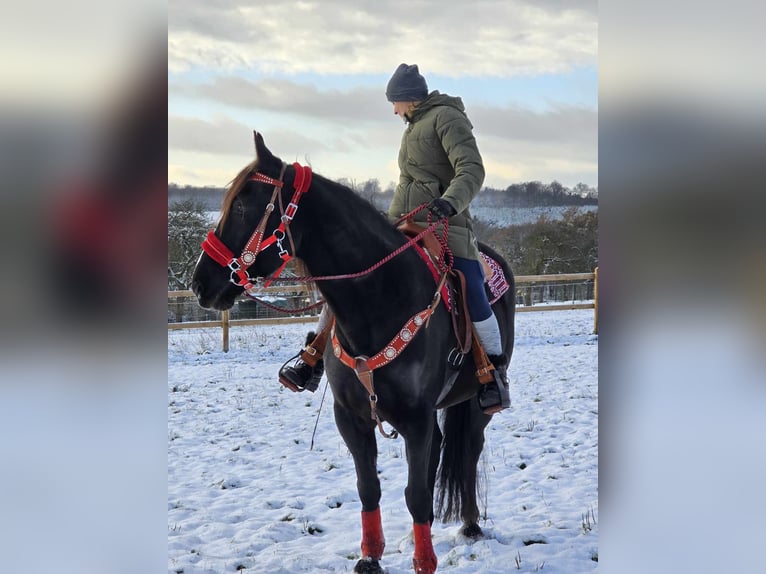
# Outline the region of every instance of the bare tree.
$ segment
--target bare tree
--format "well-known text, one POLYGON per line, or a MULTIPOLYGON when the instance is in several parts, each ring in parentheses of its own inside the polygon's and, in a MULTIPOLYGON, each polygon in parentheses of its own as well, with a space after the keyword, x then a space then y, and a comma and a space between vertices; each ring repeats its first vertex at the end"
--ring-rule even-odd
POLYGON ((192 199, 188 199, 175 203, 170 206, 168 214, 168 290, 180 290, 189 289, 192 274, 201 250, 201 243, 210 227, 205 207, 202 203, 192 199))

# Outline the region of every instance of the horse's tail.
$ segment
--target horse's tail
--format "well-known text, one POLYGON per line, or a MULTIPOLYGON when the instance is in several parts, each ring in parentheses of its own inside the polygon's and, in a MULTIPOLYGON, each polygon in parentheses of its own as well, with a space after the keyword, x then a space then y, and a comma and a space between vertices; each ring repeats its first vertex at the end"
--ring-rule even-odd
POLYGON ((437 476, 437 490, 436 495, 437 515, 443 522, 456 521, 468 515, 475 515, 478 519, 478 509, 476 503, 479 487, 477 479, 477 464, 484 444, 483 425, 472 418, 481 416, 479 409, 474 405, 475 401, 467 400, 447 408, 444 412, 443 432, 441 460, 437 476))

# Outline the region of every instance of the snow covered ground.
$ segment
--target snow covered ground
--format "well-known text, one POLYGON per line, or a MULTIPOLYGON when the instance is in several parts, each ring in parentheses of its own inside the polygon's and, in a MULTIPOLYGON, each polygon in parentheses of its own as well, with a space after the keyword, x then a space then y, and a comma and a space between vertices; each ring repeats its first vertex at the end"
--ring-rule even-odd
MULTIPOLYGON (((486 223, 502 227, 532 223, 536 222, 542 215, 551 220, 561 220, 565 212, 573 206, 545 206, 518 208, 491 206, 484 206, 479 202, 475 202, 470 209, 473 217, 486 223)), ((586 206, 576 206, 578 213, 584 213, 598 210, 598 206, 586 206)))
MULTIPOLYGON (((353 462, 333 423, 331 392, 322 400, 324 381, 316 394, 287 392, 276 380, 278 367, 301 347, 308 325, 232 328, 230 353, 222 353, 219 329, 168 332, 168 573, 217 574, 228 572, 288 573, 351 572, 359 554, 361 508, 356 489, 353 462), (314 449, 310 448, 315 423, 314 449)), ((485 539, 472 543, 458 534, 459 524, 435 522, 432 531, 440 571, 458 574, 528 572, 578 574, 598 567, 598 338, 593 333, 593 310, 520 313, 516 320, 517 339, 510 372, 513 407, 495 416, 486 431, 487 440, 480 470, 486 482, 486 494, 480 502, 485 539)), ((378 436, 379 470, 383 492, 381 508, 386 547, 381 563, 389 574, 412 573, 411 519, 405 505, 406 464, 402 439, 388 440, 378 436)))

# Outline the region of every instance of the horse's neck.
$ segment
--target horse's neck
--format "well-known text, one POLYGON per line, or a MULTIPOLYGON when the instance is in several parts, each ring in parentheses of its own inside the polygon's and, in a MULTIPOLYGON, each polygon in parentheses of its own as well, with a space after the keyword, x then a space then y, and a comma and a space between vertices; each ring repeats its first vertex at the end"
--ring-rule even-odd
MULTIPOLYGON (((409 249, 369 273, 350 279, 318 281, 318 287, 335 313, 337 322, 346 333, 370 332, 375 324, 401 323, 428 304, 434 285, 426 267, 413 250, 409 249)), ((375 266, 404 243, 404 239, 384 221, 370 213, 353 213, 337 197, 314 201, 306 224, 301 256, 312 275, 357 274, 375 266)))

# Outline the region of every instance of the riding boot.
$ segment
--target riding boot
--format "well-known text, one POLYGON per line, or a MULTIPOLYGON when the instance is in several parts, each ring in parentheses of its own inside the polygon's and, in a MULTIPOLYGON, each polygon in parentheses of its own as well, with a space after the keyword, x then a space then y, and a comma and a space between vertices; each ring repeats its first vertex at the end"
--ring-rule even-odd
POLYGON ((484 413, 490 415, 510 407, 511 403, 509 391, 509 384, 507 376, 507 366, 503 357, 499 355, 488 355, 487 357, 492 363, 495 368, 493 371, 494 377, 494 381, 481 385, 478 397, 479 405, 484 413))
POLYGON ((313 392, 317 389, 324 372, 323 356, 326 337, 318 337, 312 330, 306 337, 306 346, 301 352, 290 359, 279 370, 279 382, 295 392, 306 390, 313 392), (293 359, 297 359, 293 365, 288 365, 293 359), (312 345, 316 339, 321 339, 316 341, 316 345, 312 345))

